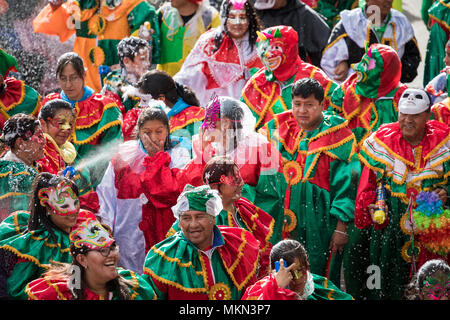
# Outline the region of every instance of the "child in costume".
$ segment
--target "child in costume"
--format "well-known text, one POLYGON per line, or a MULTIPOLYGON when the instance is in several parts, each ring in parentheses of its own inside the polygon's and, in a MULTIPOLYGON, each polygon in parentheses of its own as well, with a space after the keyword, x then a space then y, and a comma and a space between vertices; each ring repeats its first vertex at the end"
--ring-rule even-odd
POLYGON ((17 60, 12 56, 7 54, 4 50, 0 48, 0 133, 3 128, 5 122, 13 115, 19 113, 23 113, 34 116, 37 116, 40 104, 41 96, 36 90, 25 84, 25 82, 8 76, 10 71, 18 72, 17 67, 17 60))
POLYGON ((70 243, 69 234, 74 227, 88 218, 96 219, 93 214, 87 211, 80 210, 77 186, 69 179, 48 173, 41 173, 35 178, 31 190, 30 211, 17 211, 12 214, 0 224, 0 297, 12 299, 26 299, 25 286, 31 281, 40 277, 49 267, 52 261, 70 263, 71 259, 69 248, 70 243))
POLYGON ((222 209, 222 202, 217 190, 213 190, 208 186, 194 187, 188 184, 177 200, 176 204, 172 209, 174 215, 179 222, 180 231, 162 241, 151 248, 146 257, 144 268, 144 278, 152 284, 158 299, 165 300, 235 300, 240 299, 247 286, 255 283, 258 267, 260 244, 248 230, 223 226, 216 226, 216 217, 222 209))
POLYGON ((0 222, 4 220, 10 213, 19 210, 27 210, 30 197, 31 184, 38 173, 38 166, 36 161, 44 157, 44 151, 45 139, 42 129, 38 120, 31 116, 20 113, 13 116, 7 120, 4 126, 1 138, 1 143, 7 146, 9 150, 0 158, 0 222))
POLYGON ((281 241, 272 247, 270 254, 271 273, 248 288, 243 295, 242 300, 353 300, 352 296, 342 291, 328 279, 310 272, 307 253, 301 243, 295 240, 288 239, 281 241))
POLYGON ((201 36, 189 54, 179 72, 174 76, 174 80, 191 88, 195 92, 200 102, 200 106, 205 107, 212 96, 229 96, 236 99, 240 99, 242 89, 251 75, 251 70, 256 71, 263 66, 256 52, 257 31, 261 31, 261 26, 252 4, 246 0, 226 0, 222 2, 221 14, 222 26, 208 31, 201 36))
POLYGON ((117 54, 117 44, 124 38, 130 36, 137 36, 147 41, 151 40, 153 46, 152 53, 153 63, 159 63, 159 28, 155 8, 145 0, 107 0, 103 1, 91 0, 70 0, 66 2, 59 0, 49 0, 49 4, 43 8, 33 22, 33 32, 59 36, 60 41, 64 42, 75 33, 76 37, 73 51, 80 55, 85 62, 87 68, 86 75, 86 84, 96 92, 100 92, 102 88, 101 79, 120 63, 117 54))
POLYGON ((158 108, 148 107, 142 111, 137 122, 137 138, 126 142, 119 147, 119 151, 110 162, 102 181, 97 188, 97 193, 99 197, 100 207, 98 214, 104 224, 110 226, 117 242, 124 250, 119 259, 119 266, 141 273, 146 253, 153 245, 164 239, 167 232, 175 220, 170 209, 176 202, 179 192, 184 186, 179 187, 176 175, 179 169, 183 168, 190 159, 189 151, 184 148, 179 144, 175 145, 171 141, 169 131, 169 121, 164 111, 158 108))
POLYGON ((191 144, 192 136, 198 133, 198 130, 205 116, 205 110, 200 105, 195 92, 188 87, 178 83, 166 72, 159 70, 151 70, 144 74, 137 85, 138 91, 136 94, 142 99, 140 105, 128 111, 124 118, 123 131, 125 140, 132 138, 134 131, 137 119, 143 108, 147 107, 150 100, 159 100, 163 103, 163 107, 166 112, 170 122, 170 133, 173 138, 178 137, 183 146, 191 150, 191 144))
POLYGON ((320 69, 309 63, 302 61, 298 55, 298 34, 292 27, 284 26, 278 26, 266 29, 259 34, 257 42, 257 52, 264 66, 248 80, 242 91, 242 96, 241 100, 245 102, 251 110, 256 120, 255 129, 258 129, 271 120, 274 115, 291 109, 291 88, 296 80, 307 77, 313 78, 319 81, 325 91, 325 98, 324 109, 328 107, 331 94, 337 85, 320 69))
POLYGON ((108 231, 97 221, 93 219, 88 219, 72 230, 70 234, 70 254, 72 258, 72 263, 55 263, 39 278, 30 282, 25 290, 30 300, 150 300, 156 298, 153 290, 148 283, 143 280, 141 276, 129 270, 125 270, 117 267, 117 262, 119 254, 119 247, 108 231))
POLYGON ((157 68, 168 73, 169 75, 174 76, 180 69, 188 55, 201 35, 208 30, 220 26, 220 20, 219 14, 215 8, 209 5, 209 1, 199 0, 177 0, 173 1, 168 1, 161 6, 157 12, 161 33, 161 54, 160 63, 157 68))

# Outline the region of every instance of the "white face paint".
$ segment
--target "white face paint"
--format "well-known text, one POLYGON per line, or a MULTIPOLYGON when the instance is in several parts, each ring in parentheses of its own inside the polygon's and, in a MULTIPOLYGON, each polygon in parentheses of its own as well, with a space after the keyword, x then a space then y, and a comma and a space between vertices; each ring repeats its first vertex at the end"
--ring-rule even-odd
POLYGON ((248 23, 248 19, 247 18, 245 9, 238 10, 234 9, 231 9, 229 12, 228 18, 227 22, 234 25, 239 24, 244 24, 248 23))
POLYGON ((409 88, 404 91, 399 101, 398 108, 399 112, 406 114, 418 114, 427 110, 430 105, 430 101, 428 96, 425 91, 420 89, 409 88))

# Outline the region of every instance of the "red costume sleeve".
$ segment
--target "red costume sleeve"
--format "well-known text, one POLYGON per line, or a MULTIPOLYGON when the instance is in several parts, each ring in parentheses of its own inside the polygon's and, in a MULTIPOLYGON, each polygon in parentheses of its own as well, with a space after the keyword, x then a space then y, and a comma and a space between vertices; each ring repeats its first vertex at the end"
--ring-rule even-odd
POLYGON ((388 222, 388 218, 382 225, 374 224, 373 222, 368 209, 368 205, 376 203, 376 190, 377 186, 376 175, 372 170, 365 166, 364 165, 361 175, 356 198, 355 207, 355 224, 357 228, 362 229, 367 228, 373 225, 376 230, 380 229, 385 227, 388 222))
POLYGON ((145 157, 143 165, 147 168, 141 177, 142 190, 147 198, 153 205, 156 208, 166 208, 175 205, 179 194, 179 189, 177 177, 178 169, 174 168, 170 170, 169 165, 172 159, 167 152, 159 151, 152 157, 145 157))
POLYGON ((138 117, 142 111, 141 109, 137 108, 133 108, 126 113, 123 119, 122 131, 124 137, 124 141, 126 141, 134 139, 134 130, 136 126, 138 117))
POLYGON ((290 290, 278 287, 275 277, 271 274, 257 282, 253 285, 247 288, 243 296, 242 295, 242 300, 296 300, 296 293, 290 290))

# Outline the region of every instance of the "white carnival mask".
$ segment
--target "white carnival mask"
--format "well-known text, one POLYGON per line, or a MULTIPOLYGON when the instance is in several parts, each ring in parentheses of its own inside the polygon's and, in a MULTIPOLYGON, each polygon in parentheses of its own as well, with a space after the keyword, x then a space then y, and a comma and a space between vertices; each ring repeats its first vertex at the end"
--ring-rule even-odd
POLYGON ((403 93, 399 101, 398 108, 399 112, 403 114, 417 114, 421 113, 425 111, 429 108, 430 104, 430 100, 426 92, 420 89, 408 88, 403 93))
POLYGON ((78 212, 80 208, 79 200, 78 198, 72 189, 70 184, 65 181, 61 181, 56 187, 50 187, 41 189, 38 193, 39 200, 42 206, 48 205, 56 215, 65 216, 73 214, 78 212))
POLYGON ((115 242, 108 232, 97 220, 92 219, 88 219, 82 223, 71 233, 69 238, 73 243, 76 248, 86 247, 92 250, 108 247, 115 242))

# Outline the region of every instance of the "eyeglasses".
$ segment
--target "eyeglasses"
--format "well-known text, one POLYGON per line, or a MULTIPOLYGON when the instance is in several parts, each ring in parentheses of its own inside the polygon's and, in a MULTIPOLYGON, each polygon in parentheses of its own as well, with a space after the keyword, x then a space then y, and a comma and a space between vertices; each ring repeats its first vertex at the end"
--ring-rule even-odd
POLYGON ((68 77, 63 76, 58 78, 58 79, 60 82, 65 83, 70 82, 68 83, 73 83, 81 79, 82 78, 77 75, 72 75, 68 77))
POLYGON ((102 256, 107 257, 109 256, 111 252, 119 252, 119 246, 115 244, 111 245, 111 246, 99 249, 95 249, 91 251, 96 251, 100 253, 101 253, 102 256))

